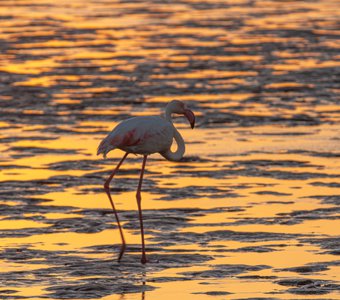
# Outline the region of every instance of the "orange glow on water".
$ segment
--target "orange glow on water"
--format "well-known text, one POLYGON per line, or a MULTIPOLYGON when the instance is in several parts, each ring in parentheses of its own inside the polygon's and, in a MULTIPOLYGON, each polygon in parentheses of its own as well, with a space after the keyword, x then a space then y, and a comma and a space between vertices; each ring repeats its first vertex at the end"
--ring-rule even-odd
POLYGON ((62 294, 48 294, 56 286, 66 293, 73 284, 78 288, 77 296, 87 298, 81 292, 97 285, 109 294, 95 294, 99 299, 240 299, 277 297, 281 299, 319 298, 336 299, 340 296, 335 290, 318 290, 320 294, 296 294, 288 290, 301 287, 279 285, 278 280, 285 279, 325 280, 317 288, 328 287, 337 280, 336 249, 331 247, 340 227, 336 211, 339 175, 339 105, 334 101, 340 89, 333 82, 339 62, 336 21, 340 17, 337 1, 261 1, 187 0, 170 4, 142 2, 63 0, 1 1, 0 9, 2 50, 1 71, 0 194, 1 276, 7 291, 0 290, 0 295, 38 299, 60 299, 62 294), (185 160, 176 163, 166 161, 158 153, 148 158, 142 194, 147 250, 151 263, 141 267, 139 263, 141 243, 136 197, 141 159, 131 154, 111 183, 111 192, 120 217, 127 243, 127 251, 120 265, 115 262, 119 250, 120 236, 103 184, 123 154, 120 150, 111 151, 106 160, 95 156, 99 141, 123 119, 132 116, 160 115, 165 104, 172 99, 184 101, 196 113, 196 128, 192 131, 185 120, 177 117, 174 122, 186 142, 185 160), (317 269, 301 273, 286 268, 311 266, 317 269), (91 273, 91 268, 100 269, 109 268, 109 276, 91 273), (142 292, 143 283, 157 289, 142 292), (235 273, 222 273, 232 265, 235 273), (122 289, 110 290, 118 281, 122 289), (269 268, 251 269, 263 265, 269 268))

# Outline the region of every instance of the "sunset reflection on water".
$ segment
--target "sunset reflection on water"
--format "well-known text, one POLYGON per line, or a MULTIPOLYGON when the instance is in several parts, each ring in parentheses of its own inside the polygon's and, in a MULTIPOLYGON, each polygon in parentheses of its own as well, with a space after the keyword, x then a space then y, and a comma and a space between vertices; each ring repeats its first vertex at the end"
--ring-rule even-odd
POLYGON ((339 211, 339 114, 338 95, 339 47, 337 22, 340 18, 337 1, 199 1, 189 0, 164 3, 157 1, 99 1, 3 0, 0 4, 1 85, 0 98, 0 203, 1 207, 0 230, 1 238, 0 255, 0 299, 189 299, 338 299, 339 211), (112 184, 112 193, 121 217, 128 246, 126 255, 120 264, 116 262, 120 238, 107 198, 102 188, 104 180, 124 153, 117 150, 110 153, 107 161, 95 156, 98 143, 120 121, 132 116, 159 115, 172 98, 186 102, 197 116, 197 127, 192 131, 181 117, 174 120, 186 143, 186 154, 183 161, 176 163, 166 161, 157 153, 148 160, 142 193, 147 247, 150 263, 144 266, 140 264, 140 238, 135 195, 141 163, 141 157, 130 155, 112 184))

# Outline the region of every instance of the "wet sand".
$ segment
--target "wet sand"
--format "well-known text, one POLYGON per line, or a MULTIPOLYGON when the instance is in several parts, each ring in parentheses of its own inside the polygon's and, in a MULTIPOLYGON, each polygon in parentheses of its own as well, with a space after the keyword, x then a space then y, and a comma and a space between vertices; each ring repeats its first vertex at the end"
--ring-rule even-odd
POLYGON ((339 99, 339 11, 336 1, 139 1, 55 1, 47 0, 11 1, 3 0, 0 4, 0 85, 0 238, 0 299, 238 299, 339 299, 339 201, 340 112, 339 99), (159 114, 170 99, 184 100, 197 115, 197 127, 192 131, 184 120, 178 117, 175 121, 187 144, 186 157, 179 163, 169 162, 155 154, 148 160, 142 197, 149 264, 141 265, 139 226, 135 196, 142 157, 130 156, 113 182, 111 190, 122 220, 128 245, 126 254, 120 263, 116 262, 120 239, 110 206, 102 187, 104 180, 123 154, 117 149, 105 160, 95 156, 97 144, 119 121, 131 116, 159 114))

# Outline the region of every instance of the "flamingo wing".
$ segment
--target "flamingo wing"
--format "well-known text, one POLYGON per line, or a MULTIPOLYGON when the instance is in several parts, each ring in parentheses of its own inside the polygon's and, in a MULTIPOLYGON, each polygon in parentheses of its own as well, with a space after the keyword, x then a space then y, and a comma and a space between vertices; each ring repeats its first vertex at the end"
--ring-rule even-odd
POLYGON ((173 126, 168 122, 160 117, 146 116, 148 117, 137 117, 128 119, 118 124, 106 138, 99 145, 97 154, 103 153, 104 158, 108 152, 116 148, 123 150, 129 153, 144 154, 148 154, 165 151, 171 147, 174 131, 173 126))

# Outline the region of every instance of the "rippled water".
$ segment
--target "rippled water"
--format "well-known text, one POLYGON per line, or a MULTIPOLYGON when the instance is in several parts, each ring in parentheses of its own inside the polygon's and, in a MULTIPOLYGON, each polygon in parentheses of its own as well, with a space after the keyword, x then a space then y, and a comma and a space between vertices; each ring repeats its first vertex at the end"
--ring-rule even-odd
POLYGON ((340 13, 336 1, 255 1, 181 0, 167 1, 1 0, 0 5, 0 110, 0 237, 0 299, 175 299, 339 299, 339 163, 339 34, 340 13), (106 161, 95 156, 97 144, 119 121, 130 116, 160 114, 170 99, 182 99, 196 112, 198 125, 193 132, 181 117, 175 121, 187 144, 186 158, 180 163, 170 163, 156 154, 149 159, 143 187, 143 202, 147 248, 150 264, 140 265, 140 240, 135 195, 142 158, 130 156, 112 185, 112 194, 119 209, 128 245, 127 252, 121 263, 116 262, 119 246, 119 234, 102 184, 123 153, 115 150, 106 161))

